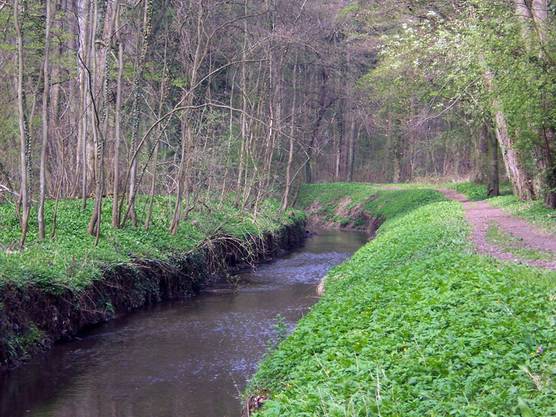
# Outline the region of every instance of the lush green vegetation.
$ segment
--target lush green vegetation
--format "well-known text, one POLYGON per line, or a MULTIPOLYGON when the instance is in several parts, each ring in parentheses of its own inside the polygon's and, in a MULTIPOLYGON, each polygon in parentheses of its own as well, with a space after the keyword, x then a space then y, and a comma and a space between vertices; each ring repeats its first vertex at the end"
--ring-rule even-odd
MULTIPOLYGON (((90 214, 91 201, 87 210, 81 210, 81 202, 77 200, 64 200, 59 203, 55 239, 38 242, 36 223, 31 224, 29 240, 24 252, 16 250, 19 234, 19 223, 12 205, 0 205, 0 285, 10 282, 22 285, 33 283, 52 289, 61 288, 83 289, 101 275, 101 267, 109 264, 129 262, 134 256, 165 260, 193 249, 197 245, 214 234, 227 234, 241 238, 247 235, 258 235, 264 232, 271 232, 303 215, 300 211, 289 210, 282 215, 278 202, 269 199, 262 204, 257 217, 235 208, 231 202, 222 204, 208 203, 203 207, 191 212, 188 220, 183 223, 175 236, 168 233, 169 220, 173 207, 173 198, 158 198, 154 204, 152 225, 147 232, 143 227, 134 228, 129 225, 121 229, 115 229, 110 226, 111 214, 111 205, 108 201, 103 207, 103 235, 96 247, 93 238, 87 232, 86 227, 90 214)), ((52 224, 54 202, 48 202, 46 212, 48 224, 52 224)), ((138 218, 144 218, 145 200, 138 204, 138 218)))
MULTIPOLYGON (((271 398, 257 416, 397 416, 402 417, 445 416, 556 416, 556 349, 554 338, 556 327, 556 274, 535 269, 499 263, 473 253, 468 240, 469 228, 464 219, 461 204, 441 200, 435 191, 392 190, 379 193, 368 209, 385 207, 380 214, 387 218, 376 239, 357 252, 353 258, 329 273, 324 297, 299 324, 295 332, 265 360, 250 386, 250 392, 269 392, 271 398), (381 198, 416 203, 404 209, 401 202, 395 210, 387 208, 381 198)), ((305 189, 300 201, 308 202, 312 194, 322 195, 313 187, 305 189)), ((333 202, 331 186, 327 186, 325 201, 333 202)), ((345 187, 340 185, 337 196, 344 196, 345 187)))
POLYGON ((299 206, 304 209, 311 207, 316 209, 313 214, 322 216, 327 220, 342 224, 350 220, 346 217, 351 209, 358 207, 369 213, 374 217, 382 219, 392 219, 425 204, 445 200, 439 192, 434 192, 420 185, 413 186, 405 185, 401 188, 409 192, 400 192, 401 190, 370 184, 338 183, 340 184, 320 184, 304 185, 299 196, 299 206), (340 213, 339 206, 343 203, 344 214, 340 213))
MULTIPOLYGON (((486 184, 481 184, 473 182, 463 182, 461 183, 453 183, 448 185, 448 187, 457 191, 462 194, 466 195, 467 198, 473 201, 478 201, 493 198, 488 196, 488 188, 486 184)), ((508 183, 500 184, 500 193, 504 196, 508 195, 512 195, 511 185, 508 183)))
POLYGON ((371 184, 361 183, 338 183, 330 184, 324 183, 322 184, 306 184, 302 186, 297 200, 297 204, 301 209, 306 209, 314 204, 318 204, 324 213, 333 211, 339 201, 346 198, 350 199, 353 206, 366 202, 379 188, 371 184))
MULTIPOLYGON (((502 208, 511 214, 521 217, 551 233, 556 233, 556 214, 554 210, 546 207, 542 201, 523 201, 512 195, 508 184, 502 187, 502 196, 490 198, 489 203, 496 207, 502 208)), ((450 184, 449 187, 467 196, 469 199, 475 201, 487 199, 486 186, 479 184, 469 182, 469 183, 450 184)))

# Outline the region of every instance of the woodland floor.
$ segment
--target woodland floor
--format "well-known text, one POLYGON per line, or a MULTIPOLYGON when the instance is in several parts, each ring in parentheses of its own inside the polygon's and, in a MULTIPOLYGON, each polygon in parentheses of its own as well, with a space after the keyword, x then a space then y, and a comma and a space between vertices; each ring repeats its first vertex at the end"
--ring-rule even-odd
POLYGON ((556 236, 543 231, 524 220, 510 214, 499 208, 494 207, 486 201, 471 201, 464 195, 454 190, 446 189, 439 190, 449 199, 462 203, 466 219, 472 227, 472 233, 471 237, 477 252, 506 261, 512 261, 528 265, 556 270, 556 236))

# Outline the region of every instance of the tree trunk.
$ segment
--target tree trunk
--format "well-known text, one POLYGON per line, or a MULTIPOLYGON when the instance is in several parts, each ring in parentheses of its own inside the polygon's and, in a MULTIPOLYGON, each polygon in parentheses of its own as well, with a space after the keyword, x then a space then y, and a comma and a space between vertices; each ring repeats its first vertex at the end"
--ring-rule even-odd
MULTIPOLYGON (((542 159, 541 192, 544 196, 545 204, 550 208, 556 208, 556 152, 554 142, 556 138, 556 127, 554 122, 550 115, 553 111, 555 99, 553 93, 544 90, 541 106, 542 111, 546 116, 543 121, 543 124, 539 130, 540 144, 542 159)), ((532 0, 532 14, 533 22, 538 41, 539 57, 544 63, 547 71, 554 71, 554 65, 547 51, 547 46, 549 38, 549 0, 532 0)))
POLYGON ((482 126, 480 134, 481 136, 481 151, 484 156, 481 161, 485 162, 481 166, 484 170, 484 174, 483 178, 487 185, 487 196, 492 197, 500 195, 499 184, 499 170, 498 145, 492 124, 490 121, 485 121, 482 126))
POLYGON ((50 52, 51 7, 51 0, 45 0, 46 11, 45 34, 44 63, 43 61, 43 78, 42 115, 42 138, 40 160, 40 164, 39 185, 40 189, 39 194, 39 202, 37 216, 39 232, 39 240, 45 240, 45 224, 44 213, 46 194, 46 158, 49 135, 49 124, 48 111, 50 88, 50 64, 49 60, 50 52))
POLYGON ((289 204, 289 198, 292 180, 292 168, 294 157, 294 140, 295 128, 297 105, 297 70, 298 72, 297 64, 298 58, 296 54, 293 72, 292 88, 291 125, 290 123, 288 158, 286 168, 286 173, 285 186, 282 203, 282 210, 285 211, 289 204))
POLYGON ((106 137, 108 110, 107 96, 108 92, 108 68, 109 64, 108 59, 109 56, 108 51, 111 45, 112 37, 118 5, 118 0, 107 0, 106 9, 97 11, 100 15, 100 25, 97 29, 100 38, 94 43, 96 44, 93 71, 93 82, 91 92, 91 107, 93 122, 93 139, 96 146, 95 156, 96 160, 95 185, 95 199, 93 211, 89 223, 88 230, 91 235, 95 236, 95 241, 98 245, 100 234, 103 199, 105 183, 104 174, 105 141, 106 137), (98 91, 97 98, 94 94, 98 91))
POLYGON ((123 54, 123 44, 120 38, 118 41, 118 68, 116 94, 115 115, 115 125, 114 129, 115 139, 113 165, 113 185, 112 208, 112 226, 116 228, 120 228, 119 189, 120 191, 120 167, 119 162, 120 156, 121 134, 121 117, 122 95, 122 88, 124 67, 123 54))
POLYGON ((31 167, 30 163, 31 151, 31 140, 25 107, 24 75, 23 38, 22 27, 20 19, 20 5, 19 0, 14 0, 14 24, 16 33, 17 55, 17 93, 18 115, 20 138, 20 186, 21 227, 20 249, 24 249, 28 231, 30 209, 30 185, 31 167))
MULTIPOLYGON (((135 71, 132 116, 132 134, 130 150, 130 154, 135 155, 140 122, 139 117, 139 101, 142 88, 143 68, 145 61, 149 43, 149 38, 151 30, 151 12, 152 0, 144 0, 143 17, 143 30, 140 51, 135 71)), ((129 179, 128 208, 128 212, 134 227, 137 227, 137 217, 135 207, 137 188, 137 164, 138 158, 135 156, 131 162, 131 167, 129 179)))
POLYGON ((90 93, 88 91, 90 74, 86 71, 90 66, 90 62, 92 19, 92 9, 90 0, 80 0, 77 7, 79 31, 78 62, 80 102, 78 128, 77 172, 80 173, 80 188, 79 192, 81 197, 83 211, 86 207, 88 194, 89 166, 90 166, 87 153, 88 143, 89 114, 88 107, 90 93))
POLYGON ((320 72, 321 78, 319 97, 318 105, 319 105, 315 122, 312 129, 311 138, 309 145, 306 151, 307 155, 307 159, 304 166, 305 174, 305 182, 309 184, 313 182, 313 178, 312 161, 314 157, 315 146, 317 142, 317 137, 324 117, 328 108, 333 103, 331 102, 327 104, 327 91, 326 86, 328 78, 328 74, 323 66, 320 72))
POLYGON ((353 181, 354 166, 355 152, 356 126, 356 120, 352 110, 351 114, 349 139, 348 142, 347 168, 347 175, 346 179, 348 183, 353 181))
MULTIPOLYGON (((149 193, 149 201, 145 218, 144 227, 145 231, 149 229, 152 221, 152 213, 154 202, 154 198, 156 190, 157 170, 159 157, 160 139, 163 133, 162 129, 158 128, 155 146, 154 150, 151 183, 149 193)), ((157 116, 160 120, 164 108, 164 104, 167 94, 168 71, 167 60, 167 30, 166 28, 165 38, 166 36, 164 51, 164 60, 160 90, 158 112, 157 116)))
MULTIPOLYGON (((507 122, 500 103, 496 98, 492 98, 492 104, 496 136, 501 150, 507 173, 513 188, 515 196, 523 200, 532 200, 535 196, 532 179, 523 166, 521 159, 515 146, 514 142, 509 133, 507 122)), ((494 76, 491 71, 487 70, 484 75, 487 88, 492 94, 494 91, 494 76)))

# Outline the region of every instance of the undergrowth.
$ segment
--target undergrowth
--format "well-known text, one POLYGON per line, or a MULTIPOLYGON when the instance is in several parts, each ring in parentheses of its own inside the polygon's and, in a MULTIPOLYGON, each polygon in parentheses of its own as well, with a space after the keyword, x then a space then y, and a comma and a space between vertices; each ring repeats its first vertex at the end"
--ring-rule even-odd
MULTIPOLYGON (((177 234, 173 237, 168 231, 168 224, 173 208, 172 198, 157 197, 154 205, 152 226, 146 231, 140 223, 137 228, 128 224, 125 228, 116 229, 111 226, 111 200, 105 200, 102 216, 102 235, 98 246, 94 246, 94 238, 87 233, 87 226, 93 202, 89 201, 87 208, 83 211, 79 200, 65 200, 59 202, 57 226, 55 237, 40 243, 37 239, 37 225, 34 211, 32 215, 28 243, 23 251, 16 250, 19 237, 19 225, 13 205, 0 205, 0 286, 10 282, 18 285, 37 284, 47 289, 67 288, 81 290, 101 276, 101 267, 111 264, 126 263, 135 258, 166 260, 175 255, 182 254, 194 248, 213 234, 226 234, 241 238, 250 235, 259 235, 266 232, 273 232, 283 225, 294 221, 304 214, 293 209, 281 214, 278 202, 270 200, 261 205, 260 211, 256 219, 249 213, 235 208, 231 201, 221 205, 216 202, 208 202, 190 213, 190 217, 182 222, 177 234)), ((46 209, 46 222, 51 227, 55 203, 48 201, 46 209)), ((144 219, 146 199, 140 199, 137 205, 139 219, 144 219)))
MULTIPOLYGON (((465 221, 461 204, 440 200, 436 192, 431 190, 422 195, 409 190, 381 193, 367 209, 381 209, 386 221, 375 239, 356 253, 352 259, 332 270, 327 277, 325 295, 309 314, 300 321, 296 330, 264 361, 249 387, 248 393, 270 393, 270 399, 256 415, 260 417, 347 416, 415 417, 431 416, 540 417, 556 415, 556 305, 555 274, 521 266, 505 264, 474 254, 468 240, 469 228, 465 221), (416 204, 404 210, 401 202, 395 210, 397 198, 416 204), (386 204, 382 197, 391 200, 391 205, 386 204)), ((338 195, 344 195, 344 186, 338 186, 338 195)), ((327 194, 333 193, 329 184, 327 194)))

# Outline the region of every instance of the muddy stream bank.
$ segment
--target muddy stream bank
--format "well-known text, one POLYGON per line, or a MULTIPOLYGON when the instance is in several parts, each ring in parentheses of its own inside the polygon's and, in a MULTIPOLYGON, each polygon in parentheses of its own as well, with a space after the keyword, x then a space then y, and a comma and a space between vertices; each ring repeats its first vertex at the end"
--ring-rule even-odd
POLYGON ((191 300, 173 302, 149 308, 98 327, 80 336, 80 340, 56 346, 52 351, 21 368, 0 376, 0 417, 237 417, 241 411, 240 393, 277 332, 276 323, 283 320, 290 330, 316 300, 315 290, 320 280, 330 268, 342 262, 367 241, 368 237, 364 233, 332 231, 322 233, 308 239, 304 247, 279 260, 237 276, 238 286, 235 290, 227 285, 214 286, 191 300))

